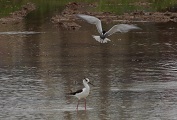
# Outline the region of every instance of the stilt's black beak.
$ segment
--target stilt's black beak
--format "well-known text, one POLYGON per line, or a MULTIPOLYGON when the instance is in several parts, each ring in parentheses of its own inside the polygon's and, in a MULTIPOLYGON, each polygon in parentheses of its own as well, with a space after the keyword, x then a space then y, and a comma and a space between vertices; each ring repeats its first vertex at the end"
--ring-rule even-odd
POLYGON ((96 86, 91 83, 91 82, 87 82, 93 86, 96 86))

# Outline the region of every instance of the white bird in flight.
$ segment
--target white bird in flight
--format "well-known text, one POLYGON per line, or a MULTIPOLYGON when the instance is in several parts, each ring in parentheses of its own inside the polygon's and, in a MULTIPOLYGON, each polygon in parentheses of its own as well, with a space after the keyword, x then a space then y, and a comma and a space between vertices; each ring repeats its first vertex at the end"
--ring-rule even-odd
POLYGON ((124 33, 134 29, 142 29, 134 25, 123 24, 115 25, 108 31, 107 32, 103 30, 102 31, 102 27, 101 20, 100 20, 97 18, 96 17, 82 14, 78 14, 76 15, 79 19, 80 18, 86 21, 91 24, 95 24, 100 35, 101 36, 92 35, 95 40, 101 43, 107 43, 108 41, 112 41, 111 40, 107 38, 109 36, 115 33, 115 32, 119 32, 124 33))

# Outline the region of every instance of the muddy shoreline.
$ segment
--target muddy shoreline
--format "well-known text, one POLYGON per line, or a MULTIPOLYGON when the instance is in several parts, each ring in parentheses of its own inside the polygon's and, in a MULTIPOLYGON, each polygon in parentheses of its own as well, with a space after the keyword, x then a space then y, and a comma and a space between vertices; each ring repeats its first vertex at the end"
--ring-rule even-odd
MULTIPOLYGON (((97 3, 87 3, 71 2, 66 5, 62 12, 57 15, 56 15, 51 18, 51 22, 56 26, 61 26, 66 29, 71 30, 76 30, 80 28, 81 26, 77 22, 81 20, 75 17, 76 14, 85 14, 94 16, 98 18, 102 21, 106 23, 116 22, 121 23, 143 22, 154 22, 158 23, 169 22, 177 22, 177 10, 172 12, 170 10, 166 10, 161 12, 150 12, 138 11, 134 11, 130 13, 125 13, 121 15, 117 15, 113 13, 109 12, 97 12, 91 9, 97 8, 96 7, 98 6, 97 3)), ((28 3, 24 5, 23 5, 20 10, 16 11, 12 13, 8 16, 0 19, 0 24, 17 24, 21 22, 25 17, 27 14, 36 9, 36 5, 32 3, 28 3)), ((145 2, 137 2, 132 5, 139 6, 149 7, 151 3, 145 2)))
MULTIPOLYGON (((125 13, 121 15, 117 15, 113 13, 109 12, 95 12, 90 10, 97 6, 97 4, 80 3, 76 2, 71 2, 66 5, 64 10, 60 13, 57 15, 52 17, 51 20, 56 26, 58 25, 70 30, 74 30, 79 29, 80 25, 76 23, 79 19, 74 15, 79 14, 85 14, 94 16, 98 18, 106 23, 115 22, 123 23, 140 22, 154 22, 158 23, 167 22, 177 22, 177 12, 170 12, 167 10, 163 12, 152 12, 136 11, 129 13, 125 13)), ((135 3, 135 5, 138 5, 147 7, 151 4, 149 3, 135 3)))

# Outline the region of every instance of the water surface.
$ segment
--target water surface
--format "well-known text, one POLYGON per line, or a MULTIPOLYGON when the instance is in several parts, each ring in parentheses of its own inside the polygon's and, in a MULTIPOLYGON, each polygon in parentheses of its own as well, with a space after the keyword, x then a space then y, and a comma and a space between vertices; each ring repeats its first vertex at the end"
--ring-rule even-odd
MULTIPOLYGON (((173 120, 177 119, 177 80, 176 82, 177 74, 177 61, 176 38, 177 24, 173 23, 153 24, 155 23, 134 23, 141 27, 142 31, 134 31, 122 34, 118 33, 110 36, 111 42, 105 44, 101 44, 94 40, 91 35, 97 35, 96 27, 81 21, 82 28, 77 31, 69 31, 62 28, 55 28, 48 18, 42 22, 31 22, 26 20, 19 24, 13 26, 3 25, 0 29, 0 54, 1 58, 0 63, 0 119, 9 120, 9 119, 18 120, 32 119, 61 120, 99 120, 111 120, 115 119, 126 120, 173 120), (96 87, 91 87, 91 92, 87 100, 87 112, 84 111, 84 102, 81 102, 78 113, 76 110, 77 98, 67 96, 64 94, 82 87, 82 79, 87 76, 96 87)), ((113 25, 103 24, 104 29, 108 29, 113 25)))

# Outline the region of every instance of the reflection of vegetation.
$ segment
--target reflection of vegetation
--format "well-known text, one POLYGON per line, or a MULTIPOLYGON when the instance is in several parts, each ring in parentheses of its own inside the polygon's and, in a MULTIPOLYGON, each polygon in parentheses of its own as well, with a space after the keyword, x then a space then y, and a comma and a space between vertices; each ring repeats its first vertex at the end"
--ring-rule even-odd
MULTIPOLYGON (((107 11, 114 12, 120 14, 125 12, 129 12, 139 9, 143 9, 138 6, 136 6, 132 4, 132 0, 121 0, 115 1, 117 0, 113 1, 114 0, 110 1, 106 0, 108 1, 103 1, 99 3, 101 3, 99 7, 99 11, 107 11)), ((133 0, 134 2, 134 3, 140 0, 133 0)))
POLYGON ((168 7, 173 6, 177 4, 177 0, 100 0, 98 9, 100 11, 108 11, 113 12, 119 14, 123 14, 121 13, 136 11, 136 10, 141 11, 141 10, 146 11, 158 11, 164 9, 168 7))
POLYGON ((1 10, 0 8, 0 14, 1 16, 5 16, 12 12, 16 10, 18 10, 21 5, 22 4, 15 4, 14 2, 5 0, 1 0, 0 2, 0 6, 1 10))
POLYGON ((50 13, 50 11, 56 11, 60 9, 58 8, 62 9, 62 5, 63 6, 68 3, 73 1, 78 2, 82 2, 97 3, 98 5, 97 9, 95 10, 99 11, 116 12, 114 13, 120 14, 125 12, 129 12, 137 10, 151 11, 155 11, 163 9, 167 7, 173 6, 173 5, 177 4, 177 0, 100 0, 96 2, 94 1, 96 0, 10 0, 12 1, 6 0, 0 0, 0 17, 5 16, 14 11, 20 9, 20 7, 28 2, 33 2, 37 5, 38 9, 38 12, 36 12, 41 14, 39 15, 45 15, 46 13, 50 13), (134 3, 152 3, 147 5, 136 4, 134 3))
POLYGON ((149 0, 152 4, 153 2, 152 7, 153 8, 156 10, 161 10, 166 8, 171 7, 177 4, 177 0, 149 0))

